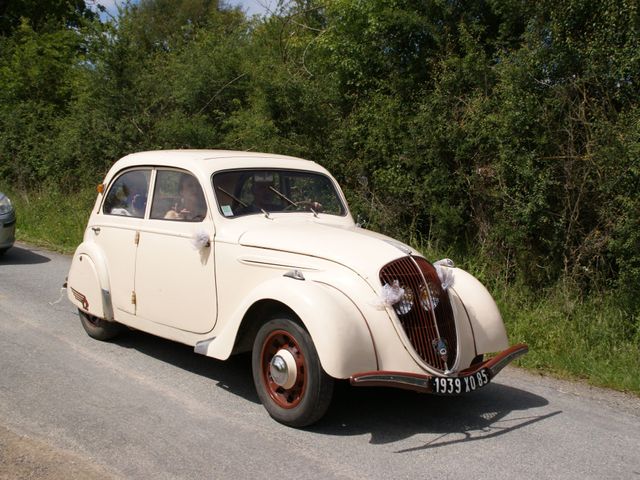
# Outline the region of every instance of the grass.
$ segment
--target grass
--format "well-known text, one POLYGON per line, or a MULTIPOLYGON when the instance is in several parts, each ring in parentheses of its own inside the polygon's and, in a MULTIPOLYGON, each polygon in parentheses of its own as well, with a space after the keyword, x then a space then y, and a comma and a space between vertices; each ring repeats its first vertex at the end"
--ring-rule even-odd
POLYGON ((494 292, 512 342, 523 342, 529 344, 530 352, 518 361, 521 366, 562 377, 583 379, 594 385, 640 394, 640 319, 621 308, 614 292, 603 293, 581 300, 577 293, 562 286, 542 292, 534 292, 524 287, 510 286, 494 292))
MULTIPOLYGON (((624 308, 615 291, 595 293, 584 299, 578 290, 560 281, 557 286, 537 291, 507 279, 509 275, 501 275, 491 268, 485 257, 478 255, 455 260, 457 265, 469 271, 486 284, 498 303, 512 344, 522 342, 529 344, 530 352, 516 362, 521 367, 564 378, 584 380, 593 385, 611 388, 640 395, 640 318, 636 309, 634 313, 624 308)), ((44 187, 28 193, 11 191, 0 184, 0 190, 9 195, 16 207, 18 218, 17 239, 70 254, 81 241, 88 217, 96 196, 94 188, 83 190, 72 195, 65 194, 55 187, 44 187)), ((437 259, 455 254, 421 245, 428 258, 437 259)))
POLYGON ((57 187, 52 187, 43 186, 35 191, 25 192, 17 192, 0 185, 0 189, 10 198, 16 210, 17 219, 16 228, 16 236, 18 240, 46 247, 52 250, 64 253, 72 253, 77 246, 81 242, 90 212, 96 197, 95 188, 86 189, 71 195, 64 193, 57 187))

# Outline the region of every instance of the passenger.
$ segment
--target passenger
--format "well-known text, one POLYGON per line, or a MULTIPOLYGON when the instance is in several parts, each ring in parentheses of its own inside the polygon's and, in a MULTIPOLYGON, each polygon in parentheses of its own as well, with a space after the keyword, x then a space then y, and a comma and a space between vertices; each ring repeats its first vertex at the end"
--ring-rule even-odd
POLYGON ((147 200, 147 196, 142 193, 136 193, 132 195, 131 206, 132 216, 136 217, 141 218, 143 217, 145 212, 147 200))
POLYGON ((125 174, 117 180, 116 187, 112 191, 106 201, 105 210, 114 215, 130 216, 138 218, 142 218, 145 212, 147 200, 146 193, 148 189, 148 172, 138 171, 133 171, 125 174))
POLYGON ((190 175, 181 175, 179 183, 179 187, 180 201, 177 203, 166 213, 164 218, 178 220, 201 220, 205 217, 206 211, 206 204, 199 184, 196 178, 190 175))

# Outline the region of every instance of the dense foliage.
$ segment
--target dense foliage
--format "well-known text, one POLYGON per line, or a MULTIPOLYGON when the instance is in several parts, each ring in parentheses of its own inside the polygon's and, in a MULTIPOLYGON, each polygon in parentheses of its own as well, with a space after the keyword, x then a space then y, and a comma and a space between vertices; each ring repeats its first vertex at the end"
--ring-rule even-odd
POLYGON ((131 151, 164 148, 226 148, 275 152, 312 158, 332 170, 345 188, 355 212, 375 228, 451 256, 481 259, 487 276, 540 289, 568 283, 586 295, 616 290, 628 316, 628 338, 639 338, 640 226, 640 5, 633 0, 567 1, 482 0, 470 2, 450 0, 298 0, 285 5, 269 17, 251 18, 214 0, 143 0, 124 9, 116 20, 100 21, 81 0, 11 0, 0 8, 0 183, 27 191, 47 183, 73 192, 98 182, 113 161, 131 151))

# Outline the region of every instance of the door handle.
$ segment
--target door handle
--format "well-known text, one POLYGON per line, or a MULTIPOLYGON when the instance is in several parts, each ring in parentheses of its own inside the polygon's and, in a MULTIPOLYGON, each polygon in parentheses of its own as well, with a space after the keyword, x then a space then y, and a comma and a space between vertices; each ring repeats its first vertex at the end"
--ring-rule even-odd
POLYGON ((91 228, 94 232, 96 235, 100 233, 100 227, 91 227, 91 228))

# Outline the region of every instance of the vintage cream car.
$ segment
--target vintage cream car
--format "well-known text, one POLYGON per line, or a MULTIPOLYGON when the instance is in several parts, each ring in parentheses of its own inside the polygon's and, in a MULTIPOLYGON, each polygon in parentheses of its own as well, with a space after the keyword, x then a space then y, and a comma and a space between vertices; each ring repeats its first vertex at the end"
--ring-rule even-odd
POLYGON ((76 249, 68 277, 68 297, 78 307, 82 325, 90 336, 103 341, 113 337, 125 326, 193 346, 197 353, 223 360, 233 354, 251 351, 254 382, 261 401, 274 419, 290 426, 306 426, 321 418, 330 404, 335 379, 349 379, 352 385, 390 386, 443 395, 463 394, 487 385, 506 364, 527 351, 526 345, 509 346, 501 316, 489 292, 472 276, 446 260, 433 264, 410 246, 356 226, 338 184, 325 169, 313 162, 280 155, 210 150, 137 152, 116 161, 102 184, 81 245, 76 249))

